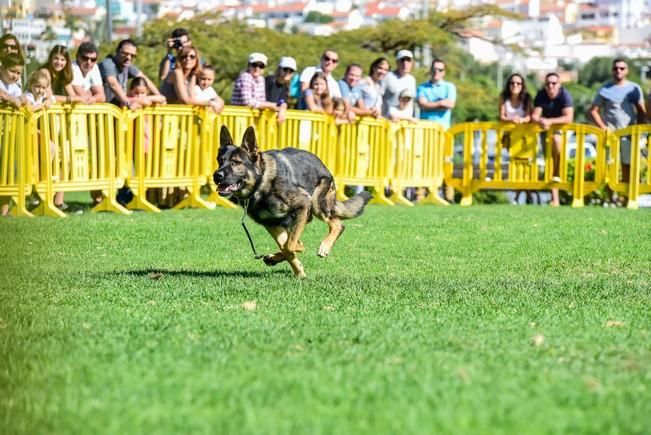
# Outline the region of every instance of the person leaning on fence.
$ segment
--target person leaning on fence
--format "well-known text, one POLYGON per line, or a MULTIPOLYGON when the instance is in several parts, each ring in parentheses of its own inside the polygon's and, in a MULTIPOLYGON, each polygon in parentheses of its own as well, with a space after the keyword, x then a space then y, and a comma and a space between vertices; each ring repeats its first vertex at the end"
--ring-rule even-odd
POLYGON ((178 63, 178 55, 183 48, 191 46, 192 44, 189 33, 185 28, 177 28, 172 31, 170 38, 166 39, 166 45, 167 51, 165 55, 162 59, 159 66, 159 80, 162 81, 166 79, 171 71, 173 71, 178 63))
MULTIPOLYGON (((383 81, 383 104, 382 115, 389 118, 389 107, 398 107, 398 101, 400 92, 404 89, 411 89, 417 96, 416 87, 416 82, 415 78, 411 73, 414 57, 412 51, 403 49, 398 51, 396 55, 397 67, 394 71, 389 71, 383 81)), ((413 113, 413 101, 410 105, 413 113)))
POLYGON ((46 109, 55 101, 50 88, 51 86, 49 74, 44 70, 40 69, 35 71, 30 75, 24 95, 26 104, 30 109, 32 111, 36 111, 46 109))
POLYGON ((197 83, 197 78, 201 71, 201 67, 199 61, 199 53, 198 49, 192 46, 186 46, 179 51, 177 64, 174 70, 170 71, 167 77, 162 83, 160 89, 161 94, 166 98, 168 103, 173 104, 182 104, 206 106, 212 106, 212 102, 195 98, 195 86, 197 83))
POLYGON ((289 107, 290 93, 290 86, 297 70, 297 65, 295 59, 291 57, 282 57, 279 62, 275 72, 265 77, 265 86, 266 100, 278 104, 286 103, 289 107))
POLYGON ((133 64, 137 56, 137 45, 132 39, 126 39, 119 42, 114 54, 107 56, 99 65, 101 75, 104 87, 104 92, 106 97, 106 101, 112 104, 120 106, 124 106, 135 109, 138 108, 138 104, 131 105, 127 97, 127 92, 129 80, 135 77, 141 77, 145 79, 148 88, 152 95, 160 95, 159 91, 150 79, 133 64))
POLYGON ((367 111, 359 108, 359 102, 362 97, 359 85, 361 80, 363 71, 361 65, 353 63, 347 66, 344 78, 338 81, 342 97, 346 105, 346 116, 348 120, 352 122, 356 117, 357 115, 364 116, 367 111))
MULTIPOLYGON (((23 105, 24 101, 22 94, 22 90, 18 83, 20 79, 24 65, 24 58, 17 53, 12 53, 0 57, 0 102, 19 108, 23 105)), ((9 211, 10 197, 4 196, 0 196, 0 216, 7 216, 9 211)), ((1 158, 4 153, 0 153, 0 160, 1 158)), ((0 142, 0 150, 2 144, 0 142)))
POLYGON ((99 68, 97 64, 98 56, 98 48, 91 42, 84 42, 77 49, 76 59, 72 64, 72 69, 73 75, 72 86, 76 94, 85 97, 89 97, 92 103, 101 103, 106 101, 102 79, 99 68))
POLYGON ((333 114, 333 102, 329 92, 326 75, 322 72, 316 72, 310 81, 309 88, 305 90, 304 97, 307 110, 315 112, 321 112, 331 114, 333 114))
POLYGON ((357 101, 358 109, 357 114, 360 116, 372 116, 378 118, 382 116, 383 96, 382 82, 390 68, 390 64, 386 58, 381 57, 374 60, 369 67, 369 75, 363 78, 357 86, 360 90, 361 98, 357 101))
MULTIPOLYGON (((628 68, 625 59, 617 58, 612 63, 612 80, 599 88, 589 110, 589 115, 598 127, 607 132, 611 132, 628 127, 629 125, 645 123, 647 114, 645 109, 643 91, 637 83, 627 80, 628 68)), ((622 182, 629 183, 630 175, 631 151, 631 136, 620 137, 620 153, 622 173, 622 182)))
MULTIPOLYGON (((560 170, 560 157, 562 142, 562 131, 553 129, 554 126, 566 124, 573 122, 574 116, 574 112, 572 96, 565 88, 561 86, 559 74, 552 72, 546 75, 543 89, 539 90, 534 100, 534 107, 531 118, 533 122, 537 124, 546 131, 542 133, 541 138, 542 143, 546 145, 547 134, 548 130, 552 129, 552 142, 553 171, 552 183, 558 183, 562 181, 559 176, 560 170)), ((560 205, 558 188, 552 187, 551 191, 552 195, 551 206, 556 208, 560 205)))
POLYGON ((72 85, 73 79, 73 74, 71 58, 68 49, 62 45, 55 45, 49 53, 47 62, 38 68, 44 70, 50 75, 51 85, 51 91, 57 102, 69 104, 70 103, 79 103, 88 104, 94 102, 90 96, 78 95, 72 85))
POLYGON ((213 86, 216 74, 215 69, 212 65, 204 64, 197 76, 197 83, 194 87, 194 98, 198 105, 207 103, 215 113, 219 114, 224 108, 224 100, 218 95, 213 86))
POLYGON ((247 69, 241 72, 234 84, 231 103, 236 106, 246 106, 256 109, 268 109, 278 112, 278 122, 284 122, 287 107, 287 102, 272 102, 267 100, 265 87, 264 70, 267 64, 267 57, 261 53, 253 52, 248 57, 247 69))
MULTIPOLYGON (((1 36, 0 39, 0 65, 1 63, 1 57, 11 54, 16 54, 20 56, 25 63, 25 56, 20 43, 16 36, 8 33, 1 36)), ((22 84, 20 78, 17 83, 22 89, 22 84)))
POLYGON ((413 93, 410 89, 406 88, 401 91, 399 95, 399 103, 398 107, 391 107, 389 110, 389 119, 394 122, 405 121, 413 122, 417 122, 417 120, 413 115, 413 111, 411 103, 414 97, 413 93))
MULTIPOLYGON (((513 73, 508 78, 499 98, 498 112, 500 121, 506 123, 511 123, 518 125, 529 123, 531 121, 532 105, 532 98, 526 87, 526 82, 523 76, 518 73, 513 73)), ((508 149, 511 144, 511 136, 509 132, 504 132, 502 138, 502 145, 508 149)), ((533 203, 535 195, 537 198, 537 192, 526 191, 526 203, 533 203)), ((512 203, 518 205, 522 190, 517 190, 512 203)), ((538 204, 540 202, 538 197, 538 204)))

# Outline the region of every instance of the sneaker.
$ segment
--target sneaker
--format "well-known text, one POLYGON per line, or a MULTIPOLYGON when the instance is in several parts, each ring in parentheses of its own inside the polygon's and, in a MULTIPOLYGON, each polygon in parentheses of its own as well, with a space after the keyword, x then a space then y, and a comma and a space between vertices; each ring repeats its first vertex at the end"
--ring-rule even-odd
POLYGON ((558 176, 553 176, 552 178, 552 182, 557 183, 561 183, 561 178, 558 176))
POLYGON ((68 210, 69 206, 67 203, 63 202, 60 204, 55 204, 55 208, 56 206, 59 210, 64 211, 68 210))

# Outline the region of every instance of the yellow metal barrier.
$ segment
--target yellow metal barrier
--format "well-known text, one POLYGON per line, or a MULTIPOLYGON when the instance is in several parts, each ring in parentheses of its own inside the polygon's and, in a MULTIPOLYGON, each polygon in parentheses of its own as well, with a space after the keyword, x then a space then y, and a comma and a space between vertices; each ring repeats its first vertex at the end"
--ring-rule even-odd
POLYGON ((453 160, 462 164, 460 174, 449 168, 446 169, 446 183, 461 191, 462 195, 461 205, 472 205, 472 193, 479 190, 545 190, 553 187, 572 192, 574 198, 572 207, 582 207, 584 196, 600 188, 604 184, 606 174, 605 155, 606 144, 604 133, 596 127, 582 124, 570 124, 553 128, 562 135, 562 142, 559 166, 560 183, 553 183, 552 178, 553 163, 552 150, 552 134, 546 134, 546 143, 542 147, 544 157, 539 159, 538 137, 541 131, 537 126, 530 124, 515 126, 511 124, 485 122, 456 124, 449 131, 451 144, 463 152, 460 156, 455 153, 453 160), (596 151, 596 161, 587 163, 585 155, 589 140, 593 143, 596 151), (575 138, 575 159, 567 159, 569 140, 570 136, 575 138))
POLYGON ((355 185, 372 187, 374 191, 372 202, 389 205, 394 203, 386 197, 384 191, 389 184, 389 175, 391 167, 391 152, 392 148, 391 137, 387 134, 389 121, 367 117, 363 117, 357 123, 340 125, 338 129, 337 153, 335 157, 336 163, 334 167, 330 167, 335 175, 337 187, 337 193, 340 199, 345 199, 344 189, 345 185, 355 185))
POLYGON ((55 105, 46 110, 33 113, 28 121, 31 141, 30 146, 38 169, 34 171, 33 183, 42 203, 32 212, 37 215, 65 217, 66 215, 54 206, 53 197, 55 192, 90 191, 96 190, 104 192, 104 199, 90 211, 109 211, 127 214, 131 213, 115 201, 117 190, 125 181, 120 177, 117 165, 117 156, 124 145, 123 124, 123 111, 110 104, 90 105, 55 105))
POLYGON ((638 198, 640 194, 651 193, 651 179, 650 181, 651 155, 649 152, 649 138, 651 138, 651 125, 634 125, 627 128, 618 130, 608 135, 608 143, 610 146, 610 158, 609 165, 608 184, 613 191, 623 194, 628 196, 627 208, 631 209, 635 209, 639 208, 638 198), (630 171, 629 182, 623 182, 621 176, 621 159, 620 150, 622 141, 629 141, 631 149, 630 171))
POLYGON ((390 199, 397 203, 410 206, 414 204, 402 195, 402 191, 407 187, 428 188, 428 195, 420 203, 430 203, 440 205, 449 205, 446 201, 438 196, 438 191, 444 180, 444 167, 446 159, 446 145, 449 140, 447 134, 440 125, 431 122, 421 121, 414 123, 402 121, 398 124, 392 124, 388 127, 392 130, 393 163, 390 174, 393 193, 390 199))
POLYGON ((10 209, 10 214, 17 216, 33 216, 27 211, 25 197, 32 191, 31 180, 32 156, 28 144, 28 137, 26 133, 25 111, 3 106, 0 110, 0 204, 8 204, 13 200, 16 205, 10 209))
POLYGON ((133 113, 127 131, 127 160, 133 163, 133 173, 127 177, 127 183, 133 192, 134 198, 128 205, 128 209, 138 209, 156 212, 160 210, 146 199, 146 193, 149 188, 187 189, 186 197, 174 207, 214 208, 214 204, 200 198, 200 188, 206 183, 206 177, 201 171, 200 127, 203 123, 200 117, 200 109, 183 105, 163 105, 143 109, 133 113))

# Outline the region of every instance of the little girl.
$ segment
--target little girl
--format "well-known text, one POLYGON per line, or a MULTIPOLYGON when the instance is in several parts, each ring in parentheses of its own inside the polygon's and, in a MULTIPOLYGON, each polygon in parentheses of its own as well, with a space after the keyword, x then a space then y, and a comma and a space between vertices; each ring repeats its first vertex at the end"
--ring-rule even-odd
POLYGON ((212 86, 215 79, 215 70, 213 66, 207 64, 202 66, 197 78, 197 83, 192 90, 195 100, 208 103, 215 113, 220 113, 224 107, 224 101, 217 93, 212 86))
POLYGON ((137 103, 141 106, 149 106, 153 104, 163 104, 166 102, 166 98, 162 95, 150 95, 145 79, 141 77, 134 77, 130 84, 127 97, 130 103, 137 103))
POLYGON ((50 76, 46 71, 41 69, 32 73, 28 81, 27 90, 24 95, 25 95, 26 104, 30 107, 32 111, 35 111, 43 109, 47 109, 54 100, 53 96, 51 99, 47 97, 52 92, 49 92, 50 88, 50 76))
POLYGON ((304 95, 305 103, 309 111, 322 112, 332 114, 333 110, 332 99, 329 94, 328 90, 326 77, 323 72, 316 72, 310 81, 310 86, 305 90, 304 95))
POLYGON ((333 114, 335 117, 335 122, 337 125, 342 124, 349 123, 350 121, 348 117, 346 104, 343 98, 336 97, 332 99, 333 110, 333 114))

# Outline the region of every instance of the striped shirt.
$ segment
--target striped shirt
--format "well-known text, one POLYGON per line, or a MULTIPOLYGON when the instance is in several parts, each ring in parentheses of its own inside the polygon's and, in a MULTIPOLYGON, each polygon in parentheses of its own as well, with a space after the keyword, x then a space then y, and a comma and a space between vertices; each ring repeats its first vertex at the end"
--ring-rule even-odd
POLYGON ((238 77, 234 85, 231 101, 231 104, 237 106, 248 106, 253 108, 257 107, 259 103, 266 101, 265 80, 263 76, 255 78, 247 71, 243 71, 238 77))

